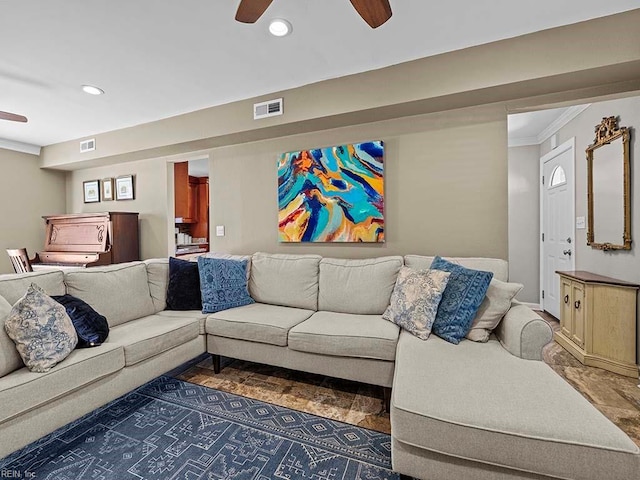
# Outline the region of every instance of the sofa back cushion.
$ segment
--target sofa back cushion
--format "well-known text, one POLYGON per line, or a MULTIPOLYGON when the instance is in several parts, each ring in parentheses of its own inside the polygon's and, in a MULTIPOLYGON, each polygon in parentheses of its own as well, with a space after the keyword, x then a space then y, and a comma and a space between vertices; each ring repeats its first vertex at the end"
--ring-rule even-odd
POLYGON ((5 323, 12 309, 12 305, 4 298, 0 296, 0 377, 2 377, 25 366, 15 344, 5 331, 5 323))
POLYGON ((388 256, 377 258, 356 260, 348 259, 323 258, 320 264, 320 272, 318 310, 358 314, 377 314, 382 315, 390 302, 390 298, 394 288, 398 273, 403 264, 403 258, 399 256, 388 256))
POLYGON ((277 305, 314 310, 318 310, 318 278, 319 264, 322 257, 318 255, 295 255, 262 253, 258 252, 252 256, 249 290, 250 295, 256 302, 277 305))
POLYGON ((157 259, 149 259, 144 261, 146 268, 150 293, 155 309, 155 313, 166 309, 166 300, 169 278, 169 258, 159 258, 157 259))
POLYGON ((102 267, 94 267, 66 272, 64 277, 68 293, 85 301, 99 313, 106 317, 110 327, 118 325, 135 319, 154 314, 156 310, 150 291, 147 273, 147 265, 142 262, 132 262, 102 267))
POLYGON ((61 295, 65 294, 64 276, 61 270, 52 270, 48 271, 33 272, 21 274, 12 274, 0 275, 0 296, 4 297, 11 305, 15 304, 18 300, 24 296, 31 283, 34 283, 44 290, 49 295, 61 295))
MULTIPOLYGON (((504 260, 495 258, 455 257, 441 257, 452 263, 457 264, 470 269, 492 272, 494 278, 503 282, 508 282, 508 262, 504 260)), ((404 260, 405 266, 418 270, 429 269, 435 256, 405 255, 404 260)))

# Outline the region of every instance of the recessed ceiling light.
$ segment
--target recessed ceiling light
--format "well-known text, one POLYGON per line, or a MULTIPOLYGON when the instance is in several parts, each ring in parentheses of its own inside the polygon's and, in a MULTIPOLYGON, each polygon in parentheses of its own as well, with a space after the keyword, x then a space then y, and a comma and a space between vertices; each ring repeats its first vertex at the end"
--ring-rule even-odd
POLYGON ((282 37, 287 35, 292 32, 292 25, 287 20, 281 19, 273 19, 269 25, 269 32, 273 35, 278 37, 282 37))
POLYGON ((82 90, 86 93, 93 95, 101 95, 105 93, 103 90, 97 87, 89 85, 82 85, 82 90))

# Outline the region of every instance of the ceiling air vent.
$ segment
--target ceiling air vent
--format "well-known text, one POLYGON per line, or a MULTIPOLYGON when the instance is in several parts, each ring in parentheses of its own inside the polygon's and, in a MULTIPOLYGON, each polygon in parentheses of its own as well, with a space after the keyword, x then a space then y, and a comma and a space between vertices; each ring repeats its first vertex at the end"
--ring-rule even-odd
POLYGON ((80 153, 86 153, 84 152, 94 151, 96 148, 96 144, 95 139, 88 139, 90 140, 85 140, 80 142, 80 153))
POLYGON ((264 102, 254 104, 254 120, 260 119, 283 114, 283 98, 272 100, 264 102))

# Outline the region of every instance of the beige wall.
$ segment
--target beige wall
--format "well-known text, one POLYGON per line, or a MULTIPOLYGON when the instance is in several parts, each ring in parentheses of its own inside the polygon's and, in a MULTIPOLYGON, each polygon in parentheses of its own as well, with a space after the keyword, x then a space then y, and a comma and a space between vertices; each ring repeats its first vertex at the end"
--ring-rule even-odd
POLYGON ((317 253, 325 256, 346 257, 363 257, 413 253, 434 255, 507 257, 507 192, 506 117, 501 113, 500 118, 465 124, 461 114, 456 126, 439 127, 433 124, 432 116, 425 116, 408 121, 385 122, 366 126, 346 128, 213 150, 210 170, 211 193, 212 249, 234 253, 251 253, 257 251, 296 253, 317 253), (385 202, 386 244, 287 244, 278 242, 277 217, 277 177, 276 160, 281 152, 375 139, 385 141, 385 202), (215 225, 225 225, 226 237, 214 237, 215 225), (425 131, 414 132, 421 124, 425 131))
POLYGON ((508 149, 508 197, 509 275, 510 281, 521 283, 525 286, 517 298, 521 301, 539 304, 539 241, 540 237, 539 220, 539 145, 514 147, 508 149))
POLYGON ((44 246, 45 228, 42 216, 50 214, 63 213, 65 209, 65 173, 40 169, 38 156, 0 149, 0 203, 0 217, 2 224, 0 231, 0 273, 12 273, 13 269, 4 249, 26 247, 31 257, 44 246))
POLYGON ((80 154, 77 140, 46 146, 41 153, 42 165, 50 168, 75 169, 160 157, 219 147, 371 122, 493 103, 504 102, 509 110, 518 110, 524 97, 536 97, 537 105, 640 89, 640 33, 640 8, 631 11, 420 59, 372 71, 324 81, 285 91, 214 107, 128 128, 95 135, 97 150, 80 154), (252 103, 279 97, 284 97, 284 114, 255 122, 252 117, 252 103))
POLYGON ((140 243, 142 259, 168 256, 168 221, 167 162, 161 159, 139 161, 105 167, 91 168, 69 172, 66 185, 68 213, 76 213, 114 211, 124 211, 139 212, 140 243), (99 179, 128 174, 135 174, 135 199, 131 201, 113 201, 85 204, 83 200, 83 181, 99 179))
MULTIPOLYGON (((506 119, 503 111, 490 108, 477 109, 382 122, 215 149, 210 152, 211 228, 212 250, 236 253, 252 253, 256 251, 310 253, 342 257, 363 257, 410 253, 507 258, 507 198, 506 119), (386 244, 282 244, 278 242, 277 217, 277 157, 281 152, 382 138, 385 142, 386 154, 385 162, 386 244), (225 225, 225 237, 215 237, 215 225, 225 225)), ((67 191, 69 211, 82 212, 117 210, 138 211, 141 215, 141 249, 143 258, 167 256, 172 216, 173 192, 165 187, 169 182, 166 159, 154 159, 68 172, 67 191), (104 202, 84 205, 82 198, 82 181, 129 173, 136 174, 136 200, 132 202, 104 202)))
MULTIPOLYGON (((636 137, 640 124, 640 97, 634 97, 597 103, 593 104, 575 119, 559 131, 558 145, 572 137, 576 137, 576 216, 587 216, 587 181, 585 148, 594 141, 594 128, 604 116, 619 115, 620 126, 631 127, 631 194, 632 204, 631 209, 632 219, 631 224, 632 250, 605 252, 590 248, 586 243, 586 229, 576 230, 576 269, 583 270, 640 284, 640 254, 639 250, 640 234, 640 176, 638 172, 640 157, 640 143, 636 137)), ((550 145, 548 141, 541 145, 541 156, 550 151, 550 145)), ((638 333, 638 343, 640 346, 640 327, 638 333)))

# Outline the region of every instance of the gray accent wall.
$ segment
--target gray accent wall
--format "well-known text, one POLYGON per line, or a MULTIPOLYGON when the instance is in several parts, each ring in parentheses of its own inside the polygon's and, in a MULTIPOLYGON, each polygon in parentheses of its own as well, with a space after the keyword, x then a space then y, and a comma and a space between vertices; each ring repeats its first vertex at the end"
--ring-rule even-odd
POLYGON ((508 224, 509 246, 508 254, 509 266, 509 278, 511 282, 523 283, 524 287, 517 297, 520 301, 538 304, 540 299, 539 262, 540 235, 539 180, 539 164, 540 158, 538 145, 531 146, 512 147, 508 149, 508 224))
MULTIPOLYGON (((640 142, 637 137, 640 127, 640 97, 631 97, 594 103, 582 113, 558 132, 558 145, 572 137, 576 137, 576 216, 587 216, 587 177, 585 148, 594 141, 594 128, 605 117, 614 115, 619 117, 619 125, 630 127, 631 131, 630 156, 631 160, 631 223, 632 249, 628 251, 615 251, 609 252, 593 249, 586 244, 586 230, 576 230, 576 270, 583 270, 640 284, 640 173, 640 142)), ((543 155, 551 151, 550 142, 546 141, 541 146, 539 154, 543 155)), ((640 345, 640 328, 638 328, 638 345, 640 345)))
POLYGON ((40 169, 40 158, 35 155, 0 149, 0 206, 0 219, 3 223, 0 227, 0 273, 12 273, 13 269, 4 249, 26 247, 30 256, 43 249, 45 236, 45 224, 41 216, 65 212, 65 172, 40 169))

